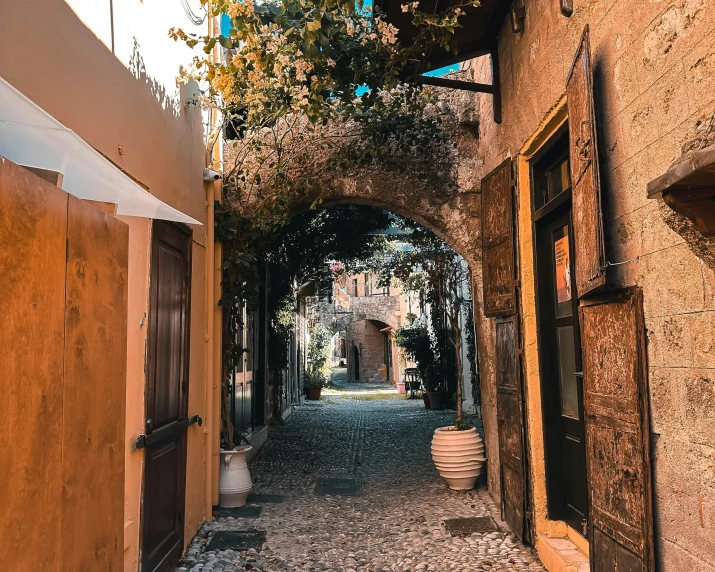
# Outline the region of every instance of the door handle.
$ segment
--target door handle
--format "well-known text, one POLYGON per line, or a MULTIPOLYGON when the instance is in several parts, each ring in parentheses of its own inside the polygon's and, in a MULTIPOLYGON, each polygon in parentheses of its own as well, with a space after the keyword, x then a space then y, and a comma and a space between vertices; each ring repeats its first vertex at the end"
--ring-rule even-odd
POLYGON ((140 434, 137 439, 135 446, 136 449, 146 448, 147 446, 167 440, 174 437, 193 424, 197 424, 201 428, 203 420, 200 415, 194 415, 184 420, 160 429, 148 435, 144 434, 140 434))

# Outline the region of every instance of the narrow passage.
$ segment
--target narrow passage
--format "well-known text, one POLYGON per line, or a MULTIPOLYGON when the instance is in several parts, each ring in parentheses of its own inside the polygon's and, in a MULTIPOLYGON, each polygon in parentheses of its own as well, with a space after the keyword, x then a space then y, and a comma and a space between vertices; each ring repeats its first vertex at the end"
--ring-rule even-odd
POLYGON ((499 519, 499 510, 483 486, 467 493, 450 491, 435 469, 430 456, 430 441, 435 428, 453 423, 453 411, 426 411, 421 399, 408 400, 394 390, 345 382, 342 375, 336 375, 337 387, 324 393, 321 402, 305 401, 282 426, 272 431, 264 448, 249 464, 256 494, 282 496, 281 502, 256 501, 261 513, 256 517, 227 517, 215 515, 214 522, 205 524, 192 542, 178 571, 346 571, 481 571, 544 570, 533 550, 522 545, 499 519), (267 539, 260 550, 211 550, 212 538, 217 531, 264 530, 267 539), (487 516, 494 520, 496 531, 453 537, 445 530, 444 519, 487 516), (330 477, 357 479, 363 483, 361 496, 316 495, 316 483, 330 477))

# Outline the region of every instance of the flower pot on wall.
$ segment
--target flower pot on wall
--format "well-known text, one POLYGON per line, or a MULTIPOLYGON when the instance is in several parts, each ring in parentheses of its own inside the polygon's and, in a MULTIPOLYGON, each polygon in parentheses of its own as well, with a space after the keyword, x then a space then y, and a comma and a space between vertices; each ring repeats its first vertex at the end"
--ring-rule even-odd
POLYGON ((445 406, 445 393, 441 391, 427 391, 429 401, 431 409, 438 410, 442 410, 445 406))
POLYGON ((321 389, 323 388, 317 387, 307 387, 306 390, 306 395, 308 400, 320 400, 321 396, 321 389))
POLYGON ((483 440, 477 433, 475 427, 467 430, 458 430, 453 426, 439 428, 435 431, 432 442, 432 454, 433 460, 441 476, 446 480, 449 487, 454 490, 469 490, 473 488, 482 470, 485 461, 483 440))
POLYGON ((252 488, 252 483, 250 474, 247 465, 247 453, 253 448, 249 446, 240 446, 232 450, 221 450, 219 497, 219 506, 227 508, 245 506, 246 499, 252 488))

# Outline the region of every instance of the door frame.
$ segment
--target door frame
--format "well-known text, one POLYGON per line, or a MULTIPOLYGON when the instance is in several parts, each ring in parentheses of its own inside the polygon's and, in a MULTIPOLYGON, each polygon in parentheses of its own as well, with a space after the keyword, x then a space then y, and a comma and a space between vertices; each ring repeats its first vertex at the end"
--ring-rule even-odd
POLYGON ((566 97, 564 93, 547 114, 514 158, 517 211, 524 214, 517 219, 517 244, 519 263, 519 286, 518 293, 522 331, 525 413, 527 421, 527 448, 530 452, 530 462, 528 474, 530 499, 531 521, 534 532, 533 536, 538 550, 545 537, 567 537, 584 551, 588 553, 588 543, 579 532, 571 528, 563 521, 551 519, 547 511, 546 466, 544 455, 545 446, 543 429, 544 423, 542 404, 538 326, 536 316, 538 294, 534 269, 534 230, 532 219, 531 163, 539 153, 567 123, 568 114, 566 97))
MULTIPOLYGON (((186 271, 183 277, 186 288, 186 296, 183 302, 186 318, 184 337, 182 341, 185 349, 184 354, 183 373, 185 382, 181 390, 181 417, 185 420, 188 416, 188 408, 190 364, 191 300, 193 242, 193 231, 188 225, 176 222, 153 219, 149 244, 150 263, 148 271, 149 281, 149 289, 147 303, 147 330, 146 345, 147 351, 146 362, 144 410, 143 414, 145 432, 149 405, 149 376, 154 364, 152 345, 153 326, 156 307, 151 304, 156 296, 156 283, 152 279, 155 260, 155 249, 157 237, 156 228, 162 225, 183 235, 186 240, 187 261, 186 266, 186 271)), ((180 437, 180 466, 179 487, 177 493, 177 515, 180 525, 181 546, 183 551, 184 538, 186 493, 187 451, 187 435, 184 431, 180 437)), ((141 567, 144 562, 144 536, 146 488, 146 450, 142 469, 140 518, 139 535, 139 563, 141 567)))

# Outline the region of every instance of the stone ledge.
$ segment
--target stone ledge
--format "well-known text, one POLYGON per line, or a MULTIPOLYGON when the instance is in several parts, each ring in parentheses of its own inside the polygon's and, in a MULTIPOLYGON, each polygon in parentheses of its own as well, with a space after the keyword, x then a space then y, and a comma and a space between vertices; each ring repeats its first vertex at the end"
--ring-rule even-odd
POLYGON ((587 555, 579 549, 577 545, 567 538, 551 538, 544 536, 540 536, 536 544, 536 549, 541 560, 546 569, 550 572, 589 572, 589 560, 587 555))

